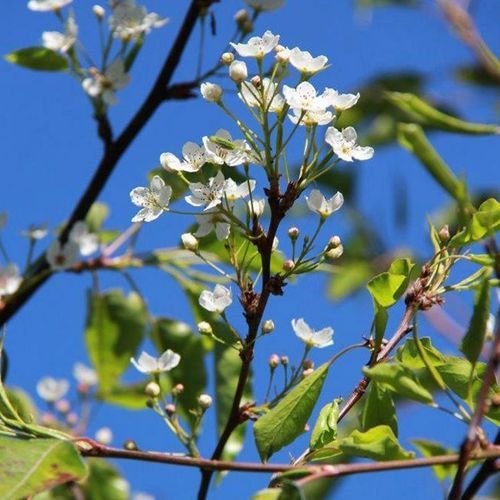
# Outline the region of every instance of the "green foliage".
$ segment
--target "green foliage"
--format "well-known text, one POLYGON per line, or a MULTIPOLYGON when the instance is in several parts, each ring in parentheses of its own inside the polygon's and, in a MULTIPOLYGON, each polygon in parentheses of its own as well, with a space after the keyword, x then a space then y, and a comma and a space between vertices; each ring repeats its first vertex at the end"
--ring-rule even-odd
MULTIPOLYGON (((455 453, 454 450, 445 447, 441 444, 434 441, 422 439, 413 439, 411 442, 424 457, 430 457, 455 453)), ((454 477, 457 467, 453 464, 448 464, 444 465, 437 465, 431 468, 439 481, 454 477)))
POLYGON ((109 208, 105 203, 95 202, 91 207, 85 219, 87 226, 89 231, 93 233, 99 233, 102 228, 103 224, 109 215, 109 208))
POLYGON ((20 66, 34 70, 45 71, 65 71, 68 67, 67 59, 59 54, 55 51, 44 47, 29 47, 12 52, 4 56, 7 61, 20 66))
POLYGON ((63 483, 80 480, 86 475, 86 467, 74 445, 70 442, 56 439, 20 439, 0 436, 0 497, 5 500, 15 500, 33 495, 63 483))
POLYGON ((261 417, 254 426, 254 434, 257 447, 262 461, 267 461, 274 453, 293 441, 302 433, 319 396, 329 368, 330 364, 325 363, 304 379, 293 389, 273 408, 261 417))
POLYGON ((348 262, 344 262, 336 268, 330 281, 328 287, 328 292, 330 297, 335 300, 339 300, 344 298, 359 290, 373 275, 373 270, 370 264, 361 260, 354 261, 348 262))
POLYGON ((389 390, 382 385, 372 382, 369 386, 367 392, 364 397, 364 404, 360 419, 361 427, 362 432, 381 425, 386 425, 390 427, 396 437, 398 434, 398 426, 396 410, 394 402, 389 390))
POLYGON ((339 404, 340 400, 334 400, 334 401, 325 405, 321 410, 312 432, 310 440, 310 446, 311 450, 323 447, 328 443, 335 440, 337 436, 337 424, 339 413, 339 404))
POLYGON ((98 390, 95 396, 99 400, 104 401, 109 404, 113 404, 125 408, 132 410, 140 410, 146 408, 146 403, 149 398, 145 393, 145 387, 148 381, 141 381, 141 382, 129 384, 116 383, 110 390, 104 391, 98 390))
POLYGON ((134 292, 124 297, 122 290, 114 290, 103 293, 89 293, 86 331, 85 338, 89 356, 98 374, 99 380, 99 390, 104 394, 111 391, 118 381, 121 374, 126 370, 130 363, 130 358, 134 356, 144 336, 147 314, 141 298, 134 292))
MULTIPOLYGON (((12 406, 23 422, 30 423, 34 421, 38 412, 34 403, 29 395, 21 389, 17 388, 6 388, 6 393, 9 401, 12 406)), ((6 410, 0 398, 0 415, 7 414, 6 410)))
MULTIPOLYGON (((398 348, 395 357, 398 362, 411 369, 418 369, 423 368, 426 366, 423 361, 415 341, 413 338, 408 338, 404 344, 398 348)), ((439 364, 445 364, 446 359, 432 344, 431 338, 424 337, 420 339, 421 347, 425 350, 426 356, 435 366, 439 364)))

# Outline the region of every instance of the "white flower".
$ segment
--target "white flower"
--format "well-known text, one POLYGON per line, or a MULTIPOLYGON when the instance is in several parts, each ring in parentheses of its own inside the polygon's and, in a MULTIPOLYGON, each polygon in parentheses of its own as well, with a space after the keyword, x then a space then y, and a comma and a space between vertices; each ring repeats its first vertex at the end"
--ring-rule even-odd
POLYGON ((208 161, 206 150, 204 146, 200 146, 193 142, 188 142, 183 145, 182 151, 183 161, 179 160, 176 156, 171 153, 163 153, 160 157, 160 161, 164 169, 168 171, 174 171, 195 172, 199 171, 204 164, 208 161))
POLYGON ((200 306, 207 310, 207 311, 221 313, 232 303, 232 294, 231 289, 219 284, 217 284, 212 292, 208 290, 203 290, 200 295, 199 300, 200 306))
POLYGON ((285 102, 281 94, 276 92, 276 84, 268 78, 264 78, 261 83, 261 89, 257 89, 251 82, 246 81, 242 83, 240 91, 238 95, 247 106, 252 107, 260 107, 272 112, 280 112, 283 108, 285 102), (261 91, 263 95, 262 99, 261 91))
POLYGON ((78 383, 87 386, 95 386, 98 382, 98 377, 96 371, 82 363, 78 362, 74 364, 73 371, 73 375, 78 383))
POLYGON ((199 226, 196 232, 194 233, 196 237, 202 237, 207 235, 214 230, 218 240, 224 240, 229 236, 230 228, 230 224, 226 218, 216 210, 210 210, 202 214, 194 215, 199 226))
POLYGON ((37 384, 36 389, 39 397, 48 402, 52 403, 59 400, 65 396, 69 389, 69 384, 68 380, 64 379, 55 379, 51 377, 43 377, 37 384))
POLYGON ((356 144, 357 138, 356 130, 352 127, 348 127, 340 131, 333 127, 329 127, 326 132, 325 137, 325 141, 330 145, 337 156, 342 159, 350 162, 354 160, 367 160, 373 157, 374 151, 373 147, 363 147, 356 144))
POLYGON ((302 51, 296 47, 290 51, 289 62, 297 69, 301 72, 305 74, 311 74, 315 73, 324 69, 328 61, 327 57, 322 55, 314 57, 307 51, 302 51))
POLYGON ((197 250, 199 246, 199 242, 197 238, 191 233, 183 233, 181 236, 182 243, 185 249, 193 251, 197 250))
POLYGON ((324 92, 323 97, 328 101, 331 106, 340 111, 346 110, 354 106, 358 101, 360 97, 360 93, 354 94, 340 94, 337 90, 326 88, 324 92))
POLYGON ((300 109, 294 108, 292 110, 293 114, 289 114, 288 116, 292 123, 296 124, 300 121, 300 125, 312 126, 313 125, 324 125, 328 124, 332 121, 335 116, 331 111, 310 111, 304 112, 300 109))
POLYGON ((229 75, 232 80, 237 83, 243 82, 248 76, 248 71, 246 63, 238 60, 234 60, 229 67, 229 75))
POLYGON ((267 54, 272 51, 279 41, 280 35, 274 35, 270 30, 267 30, 262 37, 255 36, 250 38, 247 43, 236 43, 231 42, 232 46, 241 57, 249 57, 262 58, 267 54))
POLYGON ((72 266, 78 261, 79 253, 79 247, 74 241, 68 241, 62 246, 59 240, 54 240, 46 252, 46 259, 50 266, 54 270, 65 270, 72 266))
POLYGON ((47 224, 41 224, 39 225, 30 225, 27 230, 22 230, 21 235, 28 238, 32 240, 40 240, 47 236, 48 233, 47 224))
POLYGON ((247 202, 248 209, 250 213, 251 216, 255 215, 256 217, 260 217, 264 213, 265 207, 265 200, 263 199, 258 200, 256 199, 252 199, 247 202))
POLYGON ((56 51, 67 52, 73 45, 76 42, 78 33, 78 27, 72 15, 69 15, 65 25, 65 29, 64 33, 53 31, 47 31, 42 33, 42 43, 44 47, 56 51))
POLYGON ((286 102, 291 108, 295 108, 306 111, 320 112, 324 112, 329 105, 322 95, 318 96, 317 92, 313 85, 307 81, 301 83, 294 89, 286 85, 283 88, 283 92, 286 102))
POLYGON ((318 190, 314 188, 306 199, 307 204, 310 210, 317 213, 322 217, 327 217, 336 211, 340 209, 343 204, 344 200, 342 193, 338 192, 332 197, 327 200, 323 194, 318 190))
POLYGON ((73 0, 30 0, 27 5, 30 10, 34 11, 43 12, 47 12, 59 9, 71 3, 73 0))
POLYGON ((224 176, 220 170, 215 177, 210 178, 207 184, 199 183, 190 183, 188 186, 192 194, 185 197, 186 202, 193 206, 205 206, 204 210, 209 210, 220 204, 222 199, 225 182, 224 176))
POLYGON ((248 5, 256 10, 261 11, 270 11, 278 9, 284 5, 284 0, 244 0, 248 5))
POLYGON ((291 54, 291 50, 287 47, 281 46, 283 45, 279 45, 275 47, 275 53, 276 51, 275 59, 280 63, 288 63, 291 54))
POLYGON ((154 176, 150 183, 150 187, 135 187, 130 193, 132 203, 140 207, 144 207, 132 218, 132 222, 138 222, 142 221, 149 222, 154 220, 160 216, 162 212, 168 209, 168 207, 172 193, 172 188, 164 183, 160 176, 154 176))
POLYGON ((78 245, 81 255, 86 256, 90 255, 98 249, 99 245, 99 238, 97 234, 91 233, 88 230, 86 222, 80 221, 74 225, 69 234, 69 240, 72 241, 78 245))
POLYGON ((209 82, 205 82, 201 84, 200 89, 202 96, 206 101, 211 102, 218 102, 223 94, 223 90, 218 84, 214 84, 209 82))
POLYGON ((209 161, 219 165, 225 164, 229 166, 238 166, 248 161, 248 154, 249 146, 245 140, 233 140, 231 134, 227 131, 223 129, 219 129, 215 134, 215 136, 232 144, 232 150, 212 140, 207 136, 203 136, 203 141, 209 161))
POLYGON ((105 15, 105 9, 100 5, 96 4, 92 6, 92 11, 93 13, 99 21, 103 19, 105 15))
POLYGON ((139 372, 150 374, 157 374, 161 372, 169 371, 176 367, 179 363, 181 358, 180 355, 168 349, 158 358, 154 357, 143 351, 136 362, 135 358, 131 358, 132 363, 139 372))
POLYGON ((117 104, 116 91, 123 88, 128 84, 130 77, 125 71, 124 63, 120 60, 116 60, 105 70, 104 74, 96 73, 91 77, 83 79, 82 86, 89 96, 96 98, 100 96, 107 105, 117 104))
POLYGON ((245 181, 238 185, 233 179, 229 178, 225 181, 224 188, 224 195, 229 202, 235 201, 239 199, 247 197, 255 188, 256 184, 256 180, 251 180, 245 181))
POLYGON ((109 25, 114 37, 124 40, 136 39, 143 34, 149 34, 152 29, 164 26, 169 20, 161 18, 155 13, 147 13, 146 8, 140 5, 136 5, 135 0, 123 0, 113 6, 113 12, 109 19, 109 25))
POLYGON ((110 444, 113 438, 113 434, 111 429, 108 427, 102 427, 97 430, 95 434, 95 439, 100 443, 106 445, 110 444))
POLYGON ((18 267, 14 264, 11 263, 4 267, 0 266, 0 298, 6 295, 11 295, 17 291, 22 281, 22 277, 20 276, 18 267))
POLYGON ((302 318, 291 320, 292 327, 295 333, 304 343, 310 347, 324 348, 333 344, 333 330, 330 326, 318 331, 313 330, 302 318))

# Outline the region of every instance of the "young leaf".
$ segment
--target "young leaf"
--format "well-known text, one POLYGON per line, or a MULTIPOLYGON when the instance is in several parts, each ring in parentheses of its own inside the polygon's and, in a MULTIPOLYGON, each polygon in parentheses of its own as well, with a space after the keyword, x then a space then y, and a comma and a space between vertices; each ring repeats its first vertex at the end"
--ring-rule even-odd
MULTIPOLYGON (((413 338, 408 338, 403 346, 399 347, 394 358, 403 365, 411 369, 416 369, 425 368, 425 364, 419 352, 418 346, 413 338)), ((424 337, 419 339, 421 348, 424 349, 427 360, 435 366, 445 363, 446 359, 432 344, 430 337, 424 337)))
MULTIPOLYGON (((441 444, 437 442, 423 439, 413 439, 411 442, 424 457, 430 457, 455 453, 454 450, 446 448, 441 444)), ((439 481, 454 477, 457 467, 453 464, 449 464, 445 465, 438 465, 432 467, 434 473, 439 481)))
POLYGON ((323 447, 330 442, 335 440, 337 436, 337 423, 339 412, 339 400, 337 399, 332 402, 325 405, 321 410, 311 435, 310 442, 310 446, 311 450, 323 447))
POLYGON ((254 435, 258 451, 263 462, 267 461, 271 455, 293 441, 302 433, 319 396, 329 368, 330 364, 325 363, 304 379, 292 390, 273 408, 259 419, 254 426, 254 435))
POLYGON ((26 68, 43 71, 62 71, 68 69, 68 63, 65 57, 50 49, 42 47, 29 47, 12 52, 4 56, 7 61, 26 68))
POLYGON ((143 338, 147 317, 147 313, 140 297, 135 292, 126 297, 121 290, 113 290, 105 293, 89 293, 88 300, 87 324, 85 334, 86 343, 89 356, 98 374, 100 392, 105 393, 112 390, 121 374, 126 370, 130 363, 130 359, 135 353, 143 338))
POLYGON ((391 429, 396 437, 398 434, 398 427, 396 409, 389 390, 379 384, 371 382, 364 398, 364 405, 361 417, 361 430, 366 431, 374 427, 381 425, 388 425, 391 429))
POLYGON ((475 364, 478 359, 482 349, 486 335, 488 319, 489 319, 490 293, 489 279, 485 278, 476 292, 474 302, 474 308, 467 332, 464 337, 460 346, 460 350, 471 363, 475 364))
POLYGON ((81 480, 86 474, 86 466, 72 442, 55 439, 20 439, 0 436, 0 498, 7 500, 14 500, 27 497, 67 482, 81 480))
POLYGON ((85 219, 87 226, 89 231, 93 233, 98 233, 101 229, 104 222, 109 215, 109 208, 106 204, 98 202, 92 203, 92 205, 85 219))

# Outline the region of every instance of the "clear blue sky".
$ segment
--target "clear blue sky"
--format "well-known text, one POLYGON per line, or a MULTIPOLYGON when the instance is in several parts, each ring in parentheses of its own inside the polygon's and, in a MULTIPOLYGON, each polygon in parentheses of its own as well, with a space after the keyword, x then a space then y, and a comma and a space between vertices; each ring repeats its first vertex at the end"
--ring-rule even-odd
MULTIPOLYGON (((9 211, 9 223, 4 238, 10 252, 22 266, 26 252, 26 242, 18 234, 31 223, 47 221, 53 229, 67 216, 93 172, 101 151, 89 105, 77 83, 65 75, 28 72, 0 60, 0 88, 1 158, 0 209, 9 211)), ((356 12, 349 1, 318 0, 309 2, 288 0, 286 8, 258 19, 257 33, 269 29, 282 35, 283 43, 329 56, 332 67, 318 81, 345 92, 354 90, 372 76, 395 71, 420 71, 429 77, 427 92, 460 110, 466 118, 494 122, 492 90, 479 93, 469 87, 455 85, 449 77, 455 65, 474 61, 469 51, 454 36, 438 14, 433 2, 423 1, 421 10, 390 8, 356 12)), ((7 347, 12 361, 9 382, 33 393, 37 380, 44 375, 69 376, 75 360, 86 361, 82 337, 85 315, 85 291, 90 285, 90 276, 57 276, 51 280, 8 325, 7 347)), ((414 247, 422 256, 430 251, 426 236, 425 216, 443 206, 447 199, 412 157, 396 146, 377 150, 373 160, 352 166, 361 173, 356 203, 390 247, 414 247), (408 185, 409 225, 403 232, 393 229, 393 180, 404 178, 408 185)), ((112 207, 109 227, 126 228, 134 211, 127 196, 131 188, 144 183, 146 172, 157 165, 161 151, 179 151, 184 141, 198 139, 230 123, 213 107, 199 100, 167 103, 154 117, 120 163, 100 198, 112 207)), ((366 292, 338 305, 326 299, 324 276, 313 276, 287 287, 284 299, 272 298, 271 309, 278 331, 259 344, 255 365, 256 386, 260 395, 267 380, 267 358, 273 351, 297 359, 301 348, 289 325, 292 317, 303 316, 316 327, 333 325, 337 350, 356 341, 370 330, 371 304, 366 292)), ((110 111, 115 130, 119 131, 145 95, 181 22, 187 2, 149 1, 148 8, 172 19, 169 25, 150 35, 135 67, 129 87, 119 94, 120 103, 110 111)), ((491 188, 499 142, 491 138, 475 138, 435 134, 431 139, 456 173, 464 173, 473 189, 491 188)), ((334 498, 361 498, 383 488, 385 498, 440 498, 440 487, 430 470, 357 476, 344 481, 334 498)), ((99 409, 89 432, 106 425, 113 427, 116 446, 131 436, 144 448, 182 451, 155 416, 147 411, 131 412, 107 406, 99 409)), ((198 471, 135 463, 119 463, 121 469, 132 484, 132 491, 146 491, 160 500, 193 497, 199 478, 198 471)), ((0 19, 0 52, 38 44, 42 31, 57 28, 53 16, 29 12, 22 0, 5 0, 0 19)), ((409 446, 408 437, 431 437, 457 448, 464 429, 449 417, 410 405, 399 411, 402 444, 409 446)), ((146 270, 134 274, 155 315, 176 316, 193 324, 188 307, 172 281, 159 271, 146 270)), ((191 221, 173 217, 163 217, 143 230, 138 249, 177 245, 179 235, 191 221)), ((331 371, 326 387, 327 395, 346 395, 358 380, 365 353, 344 357, 331 371)), ((218 36, 207 40, 207 62, 216 61, 233 29, 232 16, 243 2, 224 0, 215 6, 218 36)), ((211 495, 218 499, 246 498, 267 484, 267 477, 231 473, 211 495)), ((497 0, 485 0, 475 5, 479 26, 495 53, 500 53, 498 30, 500 6, 497 0)), ((92 2, 74 1, 82 35, 91 47, 95 36, 95 22, 89 10, 92 2)), ((191 79, 195 69, 198 38, 196 33, 173 80, 191 79)), ((213 419, 207 418, 201 452, 208 455, 213 447, 213 419)), ((449 308, 463 311, 459 322, 467 323, 469 299, 465 297, 452 300, 449 308)), ((442 351, 453 352, 453 348, 425 323, 420 334, 432 335, 442 351)), ((341 216, 333 220, 324 235, 348 230, 341 216)), ((250 431, 242 459, 257 459, 250 431)), ((119 277, 103 275, 104 286, 125 286, 119 277)), ((289 448, 292 453, 300 453, 306 443, 304 438, 289 448)), ((316 352, 313 360, 319 364, 330 353, 316 352)), ((129 371, 128 380, 139 380, 139 374, 129 371)), ((274 458, 287 461, 285 452, 274 458)), ((305 230, 309 219, 298 223, 305 230)), ((238 319, 236 305, 230 314, 238 319)))

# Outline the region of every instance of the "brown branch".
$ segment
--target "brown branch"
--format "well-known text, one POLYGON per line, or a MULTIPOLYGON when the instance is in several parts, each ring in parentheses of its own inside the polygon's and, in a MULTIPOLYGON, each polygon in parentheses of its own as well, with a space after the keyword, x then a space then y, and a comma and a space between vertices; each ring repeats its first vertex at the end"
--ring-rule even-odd
MULTIPOLYGON (((192 0, 181 27, 155 82, 143 103, 119 136, 113 141, 111 137, 111 129, 106 117, 98 118, 98 134, 104 143, 104 152, 101 160, 89 184, 74 208, 60 236, 60 240, 65 242, 71 229, 76 222, 84 219, 92 205, 98 197, 122 156, 156 111, 168 96, 168 86, 180 60, 201 11, 219 0, 192 0)), ((29 300, 51 275, 45 258, 42 254, 31 267, 28 273, 28 277, 40 276, 36 279, 28 279, 21 287, 17 293, 13 295, 5 302, 0 304, 0 326, 4 324, 29 300)))

